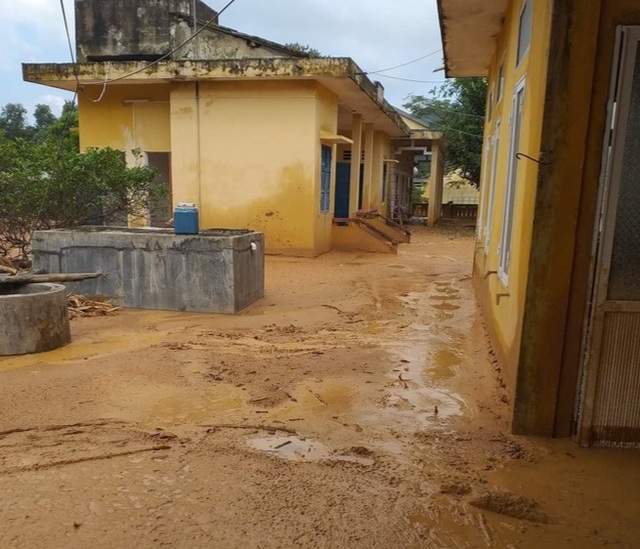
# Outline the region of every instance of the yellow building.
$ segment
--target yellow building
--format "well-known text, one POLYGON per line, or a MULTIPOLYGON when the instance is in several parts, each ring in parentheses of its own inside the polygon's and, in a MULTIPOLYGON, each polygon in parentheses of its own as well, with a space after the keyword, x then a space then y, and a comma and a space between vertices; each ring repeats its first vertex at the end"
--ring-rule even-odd
POLYGON ((552 436, 576 436, 580 444, 634 446, 640 444, 640 179, 637 164, 640 147, 640 3, 636 0, 595 0, 572 2, 557 0, 438 0, 448 77, 485 76, 489 79, 481 200, 475 261, 476 288, 513 407, 514 432, 552 436))
MULTIPOLYGON (((392 139, 407 137, 411 131, 385 99, 383 86, 371 81, 350 58, 312 58, 275 43, 218 25, 218 15, 201 1, 180 3, 181 14, 172 0, 76 0, 77 64, 33 64, 23 66, 25 80, 78 92, 81 149, 109 146, 127 152, 129 163, 137 162, 132 150, 142 151, 142 160, 164 172, 169 181, 172 206, 184 202, 198 205, 202 227, 249 228, 265 233, 267 252, 314 257, 333 248, 393 252, 409 235, 387 218, 391 211, 388 191, 398 174, 392 139), (140 17, 140 25, 130 25, 140 17)), ((150 210, 147 222, 161 225, 162 216, 150 210)))

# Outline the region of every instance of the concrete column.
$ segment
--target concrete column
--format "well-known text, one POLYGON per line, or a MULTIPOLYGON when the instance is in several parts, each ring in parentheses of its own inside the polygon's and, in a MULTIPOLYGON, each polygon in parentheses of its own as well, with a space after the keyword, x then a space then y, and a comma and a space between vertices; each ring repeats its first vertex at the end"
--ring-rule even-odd
POLYGON ((444 174, 443 159, 439 142, 433 140, 431 151, 431 172, 429 180, 429 196, 428 219, 428 226, 435 226, 440 216, 444 174))
POLYGON ((363 195, 362 208, 365 212, 371 209, 374 160, 375 151, 374 150, 374 125, 369 123, 364 126, 365 133, 364 142, 364 149, 365 155, 364 168, 363 195))
POLYGON ((362 120, 362 115, 354 113, 352 123, 352 139, 353 143, 351 149, 350 184, 349 217, 352 218, 356 217, 358 209, 359 188, 360 172, 361 168, 362 134, 363 125, 362 120))

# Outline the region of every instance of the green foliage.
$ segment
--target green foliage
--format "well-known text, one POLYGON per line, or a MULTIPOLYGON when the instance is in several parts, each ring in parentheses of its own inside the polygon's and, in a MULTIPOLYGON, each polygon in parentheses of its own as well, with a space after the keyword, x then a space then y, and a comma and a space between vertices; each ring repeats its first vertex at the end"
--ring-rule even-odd
POLYGON ((10 139, 23 138, 29 137, 29 128, 27 124, 27 109, 22 105, 18 103, 9 103, 4 106, 0 112, 0 131, 10 139))
POLYGON ((159 196, 166 192, 154 169, 144 166, 129 168, 126 163, 124 152, 109 148, 91 149, 79 154, 77 131, 77 111, 73 105, 68 105, 60 118, 52 122, 43 108, 39 134, 46 129, 44 137, 28 139, 0 134, 0 255, 10 255, 23 264, 28 263, 31 235, 34 230, 76 226, 104 221, 124 222, 137 212, 145 213, 149 198, 159 196))
POLYGON ((425 186, 424 184, 414 184, 412 188, 411 201, 413 204, 418 203, 424 203, 426 200, 424 196, 425 186))
POLYGON ((308 45, 298 43, 298 42, 284 44, 285 47, 293 51, 306 57, 315 58, 319 58, 323 56, 320 51, 308 45))
POLYGON ((448 81, 438 89, 432 92, 430 97, 419 95, 410 95, 404 107, 414 114, 423 118, 429 123, 432 130, 444 132, 446 141, 446 171, 455 171, 465 180, 478 187, 480 183, 484 123, 487 89, 487 81, 483 78, 457 78, 448 81))

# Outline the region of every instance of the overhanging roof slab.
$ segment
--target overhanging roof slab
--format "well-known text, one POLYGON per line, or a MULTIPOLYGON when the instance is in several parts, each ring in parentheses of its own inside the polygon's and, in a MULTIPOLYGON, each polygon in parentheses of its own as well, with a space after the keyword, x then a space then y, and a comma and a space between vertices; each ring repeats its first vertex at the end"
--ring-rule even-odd
POLYGON ((487 76, 490 63, 495 51, 497 41, 508 7, 508 0, 437 0, 445 62, 445 73, 447 77, 468 77, 487 76))
POLYGON ((126 84, 148 84, 181 81, 243 80, 293 80, 308 79, 318 81, 338 96, 341 105, 362 115, 364 121, 394 137, 408 135, 409 129, 400 116, 387 101, 379 97, 377 88, 351 58, 264 58, 258 59, 224 60, 167 60, 152 64, 140 61, 130 62, 110 62, 71 64, 23 64, 23 80, 75 92, 80 87, 126 84))

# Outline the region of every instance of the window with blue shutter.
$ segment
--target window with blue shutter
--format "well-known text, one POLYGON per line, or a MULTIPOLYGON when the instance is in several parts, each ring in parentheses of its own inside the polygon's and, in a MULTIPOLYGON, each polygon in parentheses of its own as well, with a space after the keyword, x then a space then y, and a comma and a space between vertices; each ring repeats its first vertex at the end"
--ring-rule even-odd
POLYGON ((321 166, 321 181, 320 204, 320 208, 322 213, 328 212, 330 208, 330 190, 331 176, 332 154, 332 148, 329 146, 322 145, 321 166))

